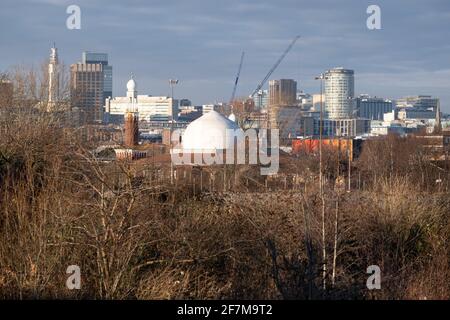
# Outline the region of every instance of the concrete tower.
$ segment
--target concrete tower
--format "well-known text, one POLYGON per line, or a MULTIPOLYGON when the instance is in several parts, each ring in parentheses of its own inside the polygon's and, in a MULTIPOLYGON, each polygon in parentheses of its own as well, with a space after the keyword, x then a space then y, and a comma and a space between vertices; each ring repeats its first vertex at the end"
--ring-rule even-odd
POLYGON ((327 71, 325 74, 325 106, 329 119, 347 119, 353 117, 354 79, 354 71, 352 70, 341 68, 335 68, 327 71))
POLYGON ((137 86, 135 81, 131 75, 131 79, 127 82, 127 95, 129 106, 124 116, 125 117, 124 122, 125 126, 124 143, 126 147, 132 147, 138 145, 139 137, 139 119, 137 109, 137 86))
POLYGON ((56 105, 59 93, 59 69, 57 49, 55 43, 51 49, 49 62, 48 69, 48 100, 47 111, 50 112, 55 110, 55 105, 56 105))

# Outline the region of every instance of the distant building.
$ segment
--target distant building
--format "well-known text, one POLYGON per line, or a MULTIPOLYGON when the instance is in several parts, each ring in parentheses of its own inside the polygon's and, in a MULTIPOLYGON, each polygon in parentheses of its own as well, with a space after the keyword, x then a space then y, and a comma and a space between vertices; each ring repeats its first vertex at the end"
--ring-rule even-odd
POLYGON ((86 51, 82 53, 82 64, 101 64, 103 72, 103 98, 105 99, 112 96, 113 80, 113 70, 112 66, 108 64, 108 54, 104 53, 99 53, 86 51))
POLYGON ((436 117, 436 111, 433 110, 433 108, 428 109, 419 109, 414 107, 412 108, 404 108, 399 110, 398 113, 398 119, 401 120, 415 120, 419 121, 424 120, 428 120, 435 119, 436 117))
POLYGON ((203 115, 211 111, 219 111, 219 110, 221 106, 216 104, 208 104, 206 105, 202 105, 202 113, 203 115))
POLYGON ((130 103, 129 95, 132 93, 137 97, 136 100, 135 107, 141 121, 164 121, 177 120, 178 116, 178 101, 166 96, 137 95, 137 86, 134 80, 130 79, 134 81, 135 85, 133 86, 130 85, 130 80, 127 84, 127 96, 123 97, 107 98, 105 102, 105 111, 109 117, 109 121, 115 123, 123 121, 123 117, 129 107, 130 103))
MULTIPOLYGON (((370 132, 370 120, 366 119, 323 119, 322 135, 326 137, 353 137, 365 135, 370 132)), ((314 135, 319 137, 320 133, 320 119, 315 119, 314 124, 314 135)))
POLYGON ((278 80, 273 80, 269 81, 269 106, 275 105, 280 106, 292 106, 296 104, 297 82, 291 79, 282 79, 278 80))
POLYGON ((274 129, 279 128, 280 122, 279 112, 280 108, 285 107, 291 107, 297 105, 297 82, 291 79, 282 79, 278 80, 273 80, 269 81, 269 103, 268 107, 269 127, 274 129))
POLYGON ((345 69, 340 67, 329 70, 324 74, 325 78, 325 108, 328 118, 333 119, 348 119, 353 118, 354 78, 354 70, 345 69))
POLYGON ((129 149, 123 148, 115 148, 114 150, 116 157, 116 159, 121 160, 137 160, 145 158, 148 156, 148 151, 144 150, 139 150, 128 148, 129 149))
POLYGON ((184 121, 189 122, 193 121, 201 116, 202 116, 202 107, 198 107, 189 105, 191 106, 180 106, 180 109, 178 115, 178 121, 184 121))
POLYGON ((322 105, 324 109, 325 107, 325 95, 317 94, 313 94, 312 97, 313 109, 316 111, 320 111, 320 105, 322 101, 322 105))
POLYGON ((269 95, 268 90, 259 90, 253 97, 253 99, 255 107, 256 110, 265 109, 267 108, 269 101, 269 95))
POLYGON ((180 99, 179 105, 180 109, 182 107, 187 107, 192 106, 192 102, 188 99, 180 99))
POLYGON ((404 125, 400 123, 392 122, 388 122, 377 120, 372 120, 371 122, 370 135, 373 136, 381 136, 390 134, 394 133, 401 136, 405 135, 408 131, 407 127, 404 125))
POLYGON ((436 113, 438 112, 439 98, 434 98, 428 95, 420 95, 418 96, 414 96, 404 97, 396 100, 396 110, 398 115, 398 119, 404 121, 412 121, 425 123, 427 122, 431 122, 431 120, 436 119, 436 113))
POLYGON ((371 97, 367 95, 360 95, 356 100, 356 108, 358 117, 373 120, 383 120, 384 113, 387 113, 392 111, 394 107, 394 103, 392 100, 374 97, 371 97))
POLYGON ((285 106, 279 108, 277 116, 277 126, 280 131, 279 134, 282 140, 295 138, 299 136, 312 136, 314 133, 314 118, 310 116, 303 113, 302 109, 297 106, 285 106))
POLYGON ((297 93, 297 104, 304 110, 310 110, 312 107, 313 109, 313 96, 307 93, 305 93, 302 91, 298 92, 297 93))
POLYGON ((437 98, 433 98, 432 96, 428 95, 420 95, 416 96, 413 96, 403 97, 396 100, 396 107, 400 109, 405 108, 414 108, 422 110, 427 110, 432 109, 435 111, 437 107, 439 99, 437 98))
POLYGON ((361 139, 356 139, 326 138, 321 141, 317 138, 304 138, 300 139, 294 139, 292 142, 292 154, 318 154, 320 147, 320 143, 322 143, 322 148, 334 150, 340 153, 342 159, 348 158, 350 155, 350 161, 352 161, 356 158, 361 154, 363 144, 365 140, 361 139))
POLYGON ((71 93, 72 111, 75 117, 81 124, 92 123, 99 123, 103 122, 103 108, 105 99, 112 96, 112 66, 108 65, 108 55, 104 53, 85 52, 82 53, 82 62, 70 65, 71 83, 71 93))
POLYGON ((427 128, 427 124, 431 121, 429 120, 405 119, 400 119, 401 115, 398 114, 402 111, 395 109, 390 112, 384 114, 383 120, 371 120, 370 135, 374 136, 387 135, 392 133, 404 136, 404 135, 414 133, 427 128))
POLYGON ((70 66, 71 82, 70 88, 72 108, 73 112, 78 114, 77 118, 79 119, 80 124, 91 123, 98 123, 102 122, 103 118, 104 90, 104 81, 103 64, 91 64, 77 63, 70 66))

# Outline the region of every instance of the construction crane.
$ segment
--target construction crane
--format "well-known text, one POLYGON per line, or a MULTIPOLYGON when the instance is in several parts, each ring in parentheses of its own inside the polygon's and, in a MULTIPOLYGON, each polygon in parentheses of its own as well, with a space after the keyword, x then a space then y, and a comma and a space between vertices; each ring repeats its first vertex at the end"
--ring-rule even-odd
POLYGON ((279 65, 287 54, 292 48, 296 42, 300 37, 299 35, 294 38, 290 44, 273 66, 262 81, 259 83, 257 87, 252 93, 249 97, 252 98, 255 94, 259 92, 269 78, 279 65))
POLYGON ((240 64, 239 65, 237 74, 235 80, 234 87, 233 89, 231 98, 229 104, 232 105, 233 101, 234 101, 237 87, 241 70, 245 53, 246 52, 242 52, 240 60, 240 64))

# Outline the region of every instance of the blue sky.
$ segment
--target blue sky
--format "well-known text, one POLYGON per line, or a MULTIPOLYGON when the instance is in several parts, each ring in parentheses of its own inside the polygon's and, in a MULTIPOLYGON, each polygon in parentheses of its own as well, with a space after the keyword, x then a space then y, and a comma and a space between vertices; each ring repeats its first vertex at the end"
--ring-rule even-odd
POLYGON ((114 69, 114 95, 124 95, 126 80, 132 72, 138 84, 139 94, 164 95, 169 93, 168 78, 177 78, 181 82, 175 90, 176 97, 190 98, 195 104, 229 100, 242 50, 246 53, 237 95, 246 96, 251 93, 295 35, 302 36, 271 78, 292 78, 297 80, 299 88, 310 93, 318 92, 318 82, 311 79, 321 72, 332 67, 341 66, 355 70, 356 92, 392 98, 408 95, 429 94, 441 97, 443 110, 450 113, 450 0, 338 0, 317 0, 313 1, 291 0, 264 1, 236 0, 219 1, 213 0, 144 1, 46 0, 0 0, 0 70, 4 71, 16 64, 38 65, 48 57, 50 45, 55 41, 59 50, 60 58, 66 65, 79 61, 83 50, 107 52, 114 69), (72 3, 81 7, 81 30, 67 30, 66 25, 66 7, 72 3), (367 7, 373 3, 381 7, 382 30, 368 30, 366 26, 367 7))

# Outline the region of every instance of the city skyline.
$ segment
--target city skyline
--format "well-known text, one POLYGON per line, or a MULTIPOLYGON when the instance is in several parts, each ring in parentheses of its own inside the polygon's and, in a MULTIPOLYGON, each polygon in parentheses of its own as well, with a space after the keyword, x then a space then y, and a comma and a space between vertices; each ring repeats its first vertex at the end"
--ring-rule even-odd
POLYGON ((2 0, 0 51, 0 303, 21 300, 95 300, 118 315, 110 301, 152 301, 145 311, 170 318, 288 318, 305 311, 291 302, 314 301, 315 313, 322 312, 319 303, 342 301, 353 311, 347 301, 367 302, 370 309, 378 301, 449 301, 450 197, 450 71, 449 60, 450 0, 231 0, 224 2, 209 0, 76 0, 2 0), (165 300, 160 311, 158 300, 165 300))
POLYGON ((355 70, 355 95, 362 93, 394 99, 404 96, 426 94, 441 98, 442 112, 450 112, 450 67, 447 63, 450 46, 444 43, 445 32, 450 26, 450 4, 445 1, 433 0, 433 5, 416 1, 398 1, 394 4, 384 1, 376 1, 381 8, 382 30, 368 30, 366 25, 368 1, 347 1, 337 4, 330 1, 320 1, 316 4, 304 4, 292 1, 282 1, 278 4, 268 1, 240 1, 232 5, 214 4, 205 1, 175 2, 170 4, 153 0, 151 5, 139 0, 128 6, 102 1, 95 2, 79 1, 82 17, 81 30, 68 30, 64 24, 68 16, 65 11, 71 1, 39 0, 22 1, 20 5, 7 0, 0 15, 0 26, 11 31, 4 34, 0 70, 4 71, 17 64, 37 65, 48 58, 48 51, 55 40, 60 59, 66 66, 79 61, 82 51, 105 52, 114 68, 113 96, 123 96, 124 87, 132 72, 140 84, 141 92, 153 95, 170 95, 169 78, 181 79, 175 90, 176 98, 190 98, 195 105, 227 100, 231 93, 241 51, 245 51, 246 55, 236 96, 248 96, 268 71, 295 34, 302 36, 270 79, 290 78, 298 81, 298 89, 315 94, 320 90, 314 77, 328 69, 340 66, 355 70), (16 41, 19 34, 22 41, 16 41))

